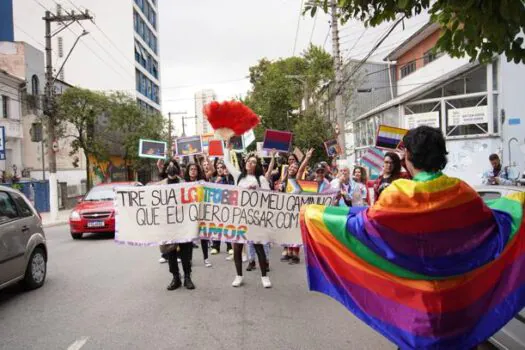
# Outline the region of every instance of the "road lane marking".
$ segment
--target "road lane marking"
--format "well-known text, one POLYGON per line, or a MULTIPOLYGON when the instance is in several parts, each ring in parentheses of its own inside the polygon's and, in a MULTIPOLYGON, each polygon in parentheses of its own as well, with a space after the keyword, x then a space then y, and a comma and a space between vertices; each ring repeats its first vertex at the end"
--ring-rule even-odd
POLYGON ((73 343, 66 349, 69 350, 79 350, 85 345, 89 338, 90 337, 81 337, 73 343))

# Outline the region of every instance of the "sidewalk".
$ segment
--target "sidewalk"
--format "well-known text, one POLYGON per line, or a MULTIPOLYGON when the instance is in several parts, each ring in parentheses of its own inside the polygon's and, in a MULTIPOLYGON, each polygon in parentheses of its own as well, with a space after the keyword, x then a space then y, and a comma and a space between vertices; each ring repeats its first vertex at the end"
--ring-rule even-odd
POLYGON ((43 227, 45 228, 57 226, 67 224, 69 221, 69 217, 71 210, 72 209, 67 209, 69 210, 63 210, 59 211, 58 215, 57 220, 51 220, 50 213, 40 213, 40 214, 42 218, 43 227))

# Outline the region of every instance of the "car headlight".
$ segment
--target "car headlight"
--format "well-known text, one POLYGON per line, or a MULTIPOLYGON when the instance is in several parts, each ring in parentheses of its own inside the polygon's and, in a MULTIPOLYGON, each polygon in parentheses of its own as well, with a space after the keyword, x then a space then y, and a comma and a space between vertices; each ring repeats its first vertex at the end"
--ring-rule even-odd
POLYGON ((72 211, 70 215, 70 219, 73 221, 79 221, 81 219, 80 215, 78 211, 72 211))

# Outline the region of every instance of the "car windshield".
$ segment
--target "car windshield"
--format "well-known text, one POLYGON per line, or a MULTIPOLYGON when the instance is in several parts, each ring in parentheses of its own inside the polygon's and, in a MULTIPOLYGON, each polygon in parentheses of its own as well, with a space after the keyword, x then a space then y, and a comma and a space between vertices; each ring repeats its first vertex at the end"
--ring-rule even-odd
POLYGON ((115 198, 115 194, 114 189, 118 187, 123 187, 121 186, 98 186, 100 187, 95 187, 91 189, 84 199, 84 201, 107 201, 114 200, 115 198))

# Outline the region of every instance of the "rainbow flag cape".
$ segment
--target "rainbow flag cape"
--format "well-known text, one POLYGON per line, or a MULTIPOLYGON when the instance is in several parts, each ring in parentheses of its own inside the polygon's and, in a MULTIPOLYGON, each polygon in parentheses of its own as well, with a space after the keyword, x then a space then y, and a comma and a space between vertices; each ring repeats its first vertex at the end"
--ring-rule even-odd
POLYGON ((412 180, 397 180, 383 192, 378 202, 369 209, 357 208, 326 207, 313 205, 304 207, 301 216, 301 225, 305 249, 309 289, 332 296, 363 321, 403 349, 470 349, 486 340, 500 329, 525 306, 525 227, 523 215, 525 193, 484 203, 474 190, 460 180, 443 175, 423 173, 412 180))

